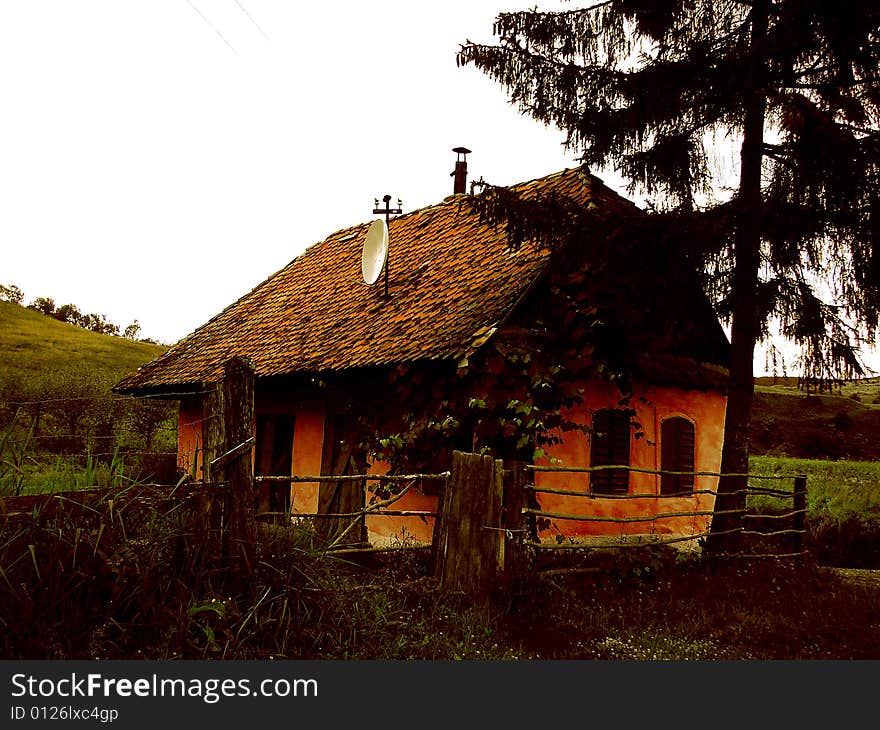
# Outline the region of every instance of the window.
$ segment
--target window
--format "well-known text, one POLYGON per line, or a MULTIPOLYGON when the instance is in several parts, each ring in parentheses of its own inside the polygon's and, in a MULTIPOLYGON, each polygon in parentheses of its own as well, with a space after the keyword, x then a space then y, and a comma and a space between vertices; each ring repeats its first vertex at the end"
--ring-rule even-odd
MULTIPOLYGON (((602 409, 593 413, 590 453, 590 467, 607 465, 630 465, 630 418, 628 412, 615 409, 602 409)), ((629 490, 629 471, 622 469, 594 471, 590 476, 591 492, 599 494, 626 494, 629 490)))
MULTIPOLYGON (((693 423, 684 417, 672 417, 662 421, 661 430, 661 471, 693 472, 695 464, 695 428, 693 423)), ((684 475, 662 474, 661 479, 661 494, 671 494, 690 491, 694 488, 694 474, 684 475)))

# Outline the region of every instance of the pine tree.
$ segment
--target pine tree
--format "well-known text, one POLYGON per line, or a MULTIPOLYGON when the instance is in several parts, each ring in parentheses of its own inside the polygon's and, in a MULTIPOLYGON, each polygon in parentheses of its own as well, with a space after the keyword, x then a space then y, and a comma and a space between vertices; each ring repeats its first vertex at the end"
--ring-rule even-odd
MULTIPOLYGON (((748 470, 750 416, 754 389, 753 364, 756 342, 767 336, 770 323, 778 321, 781 333, 801 347, 801 376, 808 381, 840 379, 864 373, 858 357, 858 345, 877 340, 880 290, 880 5, 870 0, 611 0, 585 8, 556 12, 524 11, 499 14, 494 29, 498 45, 464 43, 458 55, 459 64, 475 66, 499 82, 522 112, 566 132, 566 143, 591 170, 613 166, 631 182, 630 191, 646 192, 682 252, 706 274, 720 314, 731 326, 731 356, 722 473, 744 475, 748 470), (712 160, 716 141, 739 149, 738 180, 726 196, 712 160)), ((721 478, 710 548, 730 549, 741 519, 735 512, 744 506, 744 477, 721 478)))

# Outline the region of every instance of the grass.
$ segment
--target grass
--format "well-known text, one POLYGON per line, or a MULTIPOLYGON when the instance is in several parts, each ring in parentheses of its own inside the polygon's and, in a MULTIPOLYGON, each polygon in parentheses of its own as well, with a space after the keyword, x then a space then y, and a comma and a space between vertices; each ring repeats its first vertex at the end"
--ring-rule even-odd
MULTIPOLYGON (((880 377, 865 377, 830 386, 820 393, 830 396, 839 396, 877 405, 880 400, 880 377)), ((756 391, 767 393, 790 393, 806 395, 806 390, 800 387, 799 380, 792 377, 781 377, 764 376, 756 378, 756 391)), ((816 388, 811 388, 811 394, 817 394, 816 388)))
POLYGON ((526 651, 542 658, 584 658, 644 660, 858 659, 880 657, 880 628, 875 620, 880 603, 880 588, 850 586, 833 572, 810 565, 797 566, 775 561, 742 565, 732 561, 716 563, 694 559, 685 560, 658 554, 647 571, 642 567, 637 575, 621 561, 592 576, 556 582, 527 600, 523 613, 522 635, 526 651))
POLYGON ((27 376, 49 371, 66 370, 74 363, 91 363, 120 377, 159 355, 167 348, 163 346, 95 333, 57 320, 25 307, 7 302, 0 302, 0 360, 3 376, 27 376))
MULTIPOLYGON (((596 551, 571 557, 598 569, 588 574, 542 576, 532 573, 519 590, 480 598, 441 590, 431 576, 426 552, 414 551, 352 557, 320 554, 308 526, 260 528, 254 581, 244 590, 231 587, 201 528, 199 503, 142 486, 107 490, 79 510, 68 501, 48 503, 53 510, 18 519, 0 519, 0 654, 3 658, 188 659, 562 659, 641 660, 880 659, 880 584, 854 584, 812 562, 710 560, 657 548, 626 552, 596 551), (42 631, 27 630, 37 620, 42 631)), ((755 457, 752 469, 768 474, 807 473, 810 496, 812 555, 845 543, 857 549, 846 516, 878 510, 877 465, 755 457), (834 524, 843 528, 837 533, 817 528, 834 524)))
MULTIPOLYGON (((765 456, 755 456, 750 458, 750 472, 763 475, 798 474, 807 475, 808 505, 808 516, 813 519, 843 519, 856 515, 864 517, 880 517, 880 461, 835 461, 765 456)), ((756 480, 754 484, 768 484, 790 489, 792 485, 788 482, 775 485, 771 482, 765 483, 756 480)))
MULTIPOLYGON (((880 569, 880 462, 834 461, 758 456, 750 459, 750 471, 761 474, 803 474, 807 476, 806 545, 816 560, 823 564, 842 567, 880 569)), ((750 506, 761 512, 782 508, 791 502, 761 497, 751 499, 750 506)), ((791 481, 771 482, 773 487, 791 489, 791 481)))
POLYGON ((752 415, 751 450, 753 454, 836 460, 842 459, 880 461, 880 380, 875 379, 867 382, 848 383, 843 386, 843 394, 809 394, 796 389, 792 383, 774 386, 757 385, 752 415))

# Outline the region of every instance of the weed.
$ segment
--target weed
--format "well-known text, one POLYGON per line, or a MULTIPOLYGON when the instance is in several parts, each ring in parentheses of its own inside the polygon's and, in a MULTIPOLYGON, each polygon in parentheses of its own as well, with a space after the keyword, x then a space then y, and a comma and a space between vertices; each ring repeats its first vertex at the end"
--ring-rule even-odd
POLYGON ((16 496, 21 494, 26 476, 26 469, 28 462, 32 461, 30 454, 33 439, 34 425, 32 421, 27 427, 21 427, 22 415, 18 409, 7 427, 0 430, 0 496, 7 495, 16 496))

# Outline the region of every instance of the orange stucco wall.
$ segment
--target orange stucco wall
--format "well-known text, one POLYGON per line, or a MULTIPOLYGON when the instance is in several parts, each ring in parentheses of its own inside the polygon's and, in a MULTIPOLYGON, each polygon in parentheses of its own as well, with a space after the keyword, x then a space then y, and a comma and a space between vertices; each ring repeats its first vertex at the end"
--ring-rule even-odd
MULTIPOLYGON (((322 400, 296 392, 276 391, 256 394, 255 401, 255 416, 277 414, 291 414, 295 415, 294 434, 292 446, 292 475, 319 475, 321 471, 321 464, 324 435, 325 407, 322 400)), ((312 514, 317 511, 318 505, 319 484, 315 482, 303 482, 290 485, 290 508, 292 513, 312 514)))
MULTIPOLYGON (((376 516, 366 518, 367 529, 371 542, 384 544, 396 541, 401 542, 414 541, 420 543, 431 543, 434 521, 433 517, 376 516)), ((435 511, 437 507, 437 495, 421 493, 418 484, 388 509, 411 511, 435 511)), ((370 466, 369 473, 379 475, 387 473, 387 463, 379 462, 370 466)), ((374 494, 369 488, 375 484, 371 482, 368 486, 367 499, 368 505, 374 494)))
MULTIPOLYGON (((630 403, 645 436, 631 441, 630 465, 650 469, 661 469, 659 436, 662 420, 674 416, 684 416, 695 424, 695 471, 719 471, 724 428, 725 397, 720 393, 664 387, 641 387, 630 403)), ((613 517, 642 517, 660 513, 705 511, 710 512, 715 504, 713 495, 648 499, 613 499, 597 497, 578 497, 543 493, 538 495, 541 510, 567 514, 613 517)), ((553 541, 559 536, 576 539, 589 536, 682 535, 700 534, 708 528, 710 516, 664 518, 651 521, 623 523, 598 522, 552 519, 549 528, 541 532, 540 539, 553 541)), ((407 537, 422 542, 431 542, 434 518, 404 517, 377 517, 366 520, 371 539, 380 542, 407 537)), ((537 463, 576 467, 589 467, 589 436, 579 431, 561 433, 561 442, 548 448, 549 453, 537 463)), ((616 406, 621 396, 613 384, 597 382, 585 389, 584 404, 566 414, 570 420, 589 426, 592 411, 616 406)), ((535 474, 535 485, 589 493, 589 476, 584 474, 542 472, 535 474)), ((394 510, 436 510, 437 497, 412 491, 392 506, 394 510)), ((630 494, 660 495, 660 476, 630 472, 630 494)), ((695 490, 716 488, 717 478, 697 476, 694 485, 695 490)), ((377 465, 371 473, 384 473, 385 465, 377 465)))
MULTIPOLYGON (((644 435, 631 441, 630 462, 632 466, 650 469, 661 469, 659 437, 662 419, 682 415, 695 424, 695 471, 719 471, 723 437, 725 398, 720 393, 695 391, 673 388, 648 387, 641 389, 631 403, 644 435)), ((614 517, 642 517, 660 513, 711 511, 714 504, 713 495, 648 499, 616 499, 597 497, 588 498, 540 493, 538 497, 542 509, 549 512, 614 517)), ((553 519, 550 527, 541 534, 542 539, 554 539, 558 534, 569 537, 588 536, 698 534, 708 527, 710 516, 676 517, 626 523, 595 522, 553 519)), ((549 456, 538 463, 577 467, 589 466, 589 436, 579 431, 565 433, 563 442, 548 449, 549 456)), ((567 415, 575 422, 589 425, 592 411, 615 406, 620 396, 611 384, 597 383, 590 388, 581 407, 567 415)), ((534 474, 536 487, 556 488, 589 493, 589 476, 585 474, 543 472, 534 474)), ((629 495, 659 495, 661 478, 657 475, 631 472, 629 495)), ((694 489, 713 489, 718 485, 716 477, 696 476, 694 489)))
MULTIPOLYGON (((297 411, 293 446, 292 473, 296 475, 320 475, 324 433, 325 409, 321 402, 310 401, 302 404, 301 408, 297 411)), ((304 514, 315 513, 318 508, 319 482, 305 482, 291 485, 291 512, 304 514)))
MULTIPOLYGON (((660 469, 660 450, 659 437, 662 419, 681 415, 695 424, 695 470, 718 472, 724 428, 725 397, 718 392, 647 386, 638 389, 630 404, 645 436, 631 440, 631 464, 635 467, 660 469)), ((669 512, 711 511, 715 499, 710 495, 646 499, 617 499, 547 494, 537 495, 542 509, 551 512, 613 517, 636 517, 669 512)), ((257 400, 256 413, 293 413, 296 417, 292 450, 292 473, 302 475, 320 474, 324 437, 325 407, 321 400, 276 394, 257 400)), ((541 532, 542 539, 555 540, 559 535, 575 539, 590 536, 697 534, 707 530, 710 516, 676 517, 626 523, 595 522, 553 519, 549 528, 541 532)), ((371 541, 379 543, 405 539, 431 542, 434 517, 367 517, 367 525, 371 541)), ((193 457, 200 467, 201 412, 193 406, 182 404, 179 417, 178 464, 192 474, 193 457)), ((561 433, 561 442, 548 448, 548 455, 537 463, 576 467, 589 466, 589 436, 579 431, 561 433)), ((593 410, 617 406, 621 395, 611 383, 595 382, 585 388, 585 402, 567 415, 571 420, 589 426, 593 410)), ((535 486, 589 492, 589 478, 587 474, 541 472, 535 474, 535 486)), ((318 505, 318 483, 299 483, 291 486, 291 510, 295 513, 315 513, 318 505)), ((430 511, 436 510, 437 497, 414 489, 393 505, 392 509, 430 511)), ((631 472, 629 494, 660 495, 660 476, 631 472)), ((714 489, 718 482, 715 477, 697 476, 694 489, 714 489)), ((369 473, 382 474, 388 469, 385 463, 370 465, 369 473)), ((367 492, 368 503, 374 494, 367 492)))

